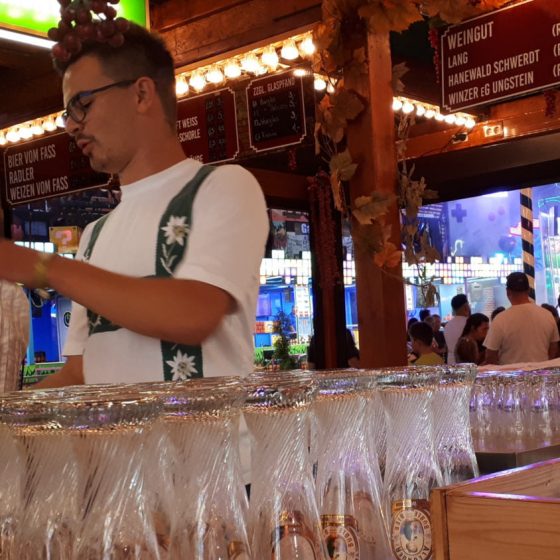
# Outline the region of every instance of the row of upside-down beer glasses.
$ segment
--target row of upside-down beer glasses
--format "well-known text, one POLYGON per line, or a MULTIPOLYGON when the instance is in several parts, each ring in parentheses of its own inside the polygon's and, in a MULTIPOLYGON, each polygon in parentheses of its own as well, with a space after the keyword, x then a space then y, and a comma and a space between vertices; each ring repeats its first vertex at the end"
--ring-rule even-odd
POLYGON ((488 450, 514 451, 518 449, 543 447, 555 443, 555 436, 560 430, 560 369, 545 369, 532 371, 493 371, 482 373, 478 376, 475 383, 470 404, 472 433, 477 449, 488 450))
POLYGON ((257 374, 245 379, 217 378, 175 383, 91 386, 10 394, 0 397, 0 558, 11 560, 328 560, 429 559, 431 554, 430 488, 475 476, 477 469, 469 431, 469 397, 476 369, 467 366, 381 370, 341 370, 312 373, 299 371, 257 374), (242 412, 252 437, 252 480, 250 506, 241 476, 238 449, 238 421, 242 412))

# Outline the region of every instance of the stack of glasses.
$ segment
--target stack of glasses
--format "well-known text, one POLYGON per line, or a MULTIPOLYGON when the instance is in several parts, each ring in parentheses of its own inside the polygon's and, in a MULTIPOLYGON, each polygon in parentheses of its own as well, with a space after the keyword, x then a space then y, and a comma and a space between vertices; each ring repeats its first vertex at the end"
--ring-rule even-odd
POLYGON ((431 488, 478 475, 469 430, 469 399, 475 371, 471 366, 369 370, 338 370, 313 373, 298 371, 255 374, 246 378, 214 378, 175 383, 91 386, 9 394, 0 398, 0 436, 3 452, 0 458, 0 560, 183 560, 325 560, 340 558, 359 560, 428 559, 432 556, 429 495, 431 488), (252 437, 252 480, 250 504, 240 472, 238 426, 242 412, 252 437))

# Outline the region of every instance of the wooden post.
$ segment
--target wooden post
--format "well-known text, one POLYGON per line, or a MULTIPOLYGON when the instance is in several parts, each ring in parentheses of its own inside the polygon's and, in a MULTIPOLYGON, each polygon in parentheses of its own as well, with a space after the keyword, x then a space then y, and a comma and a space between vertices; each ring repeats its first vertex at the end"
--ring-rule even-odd
MULTIPOLYGON (((350 200, 363 195, 368 195, 374 190, 386 193, 396 193, 397 175, 394 124, 392 105, 392 67, 389 40, 389 34, 376 34, 368 33, 366 46, 368 62, 368 72, 358 77, 348 76, 345 85, 360 94, 366 100, 367 108, 348 128, 348 146, 354 160, 359 164, 357 172, 350 182, 350 200)), ((372 255, 362 254, 356 250, 356 275, 360 346, 360 361, 362 367, 377 367, 406 365, 406 319, 404 285, 402 281, 402 268, 400 264, 386 273, 374 264, 372 255)), ((398 209, 395 203, 389 210, 386 222, 392 226, 392 241, 400 247, 400 223, 398 209)))

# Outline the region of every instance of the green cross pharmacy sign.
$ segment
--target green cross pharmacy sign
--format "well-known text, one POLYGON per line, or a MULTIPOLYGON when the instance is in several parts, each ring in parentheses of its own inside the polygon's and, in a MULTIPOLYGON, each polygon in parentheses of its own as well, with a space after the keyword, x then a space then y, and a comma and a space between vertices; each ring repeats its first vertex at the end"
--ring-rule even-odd
MULTIPOLYGON (((0 28, 41 36, 46 36, 49 28, 56 27, 60 18, 60 6, 57 0, 0 0, 0 28)), ((145 27, 148 26, 147 6, 148 0, 122 0, 114 6, 118 14, 145 27)))

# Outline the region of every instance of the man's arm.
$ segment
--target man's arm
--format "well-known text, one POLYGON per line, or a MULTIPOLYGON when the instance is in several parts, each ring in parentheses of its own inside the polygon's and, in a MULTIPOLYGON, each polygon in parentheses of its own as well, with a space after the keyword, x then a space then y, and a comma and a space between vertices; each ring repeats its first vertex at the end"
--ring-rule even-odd
MULTIPOLYGON (((80 261, 66 259, 55 256, 48 264, 47 273, 48 284, 62 294, 122 327, 146 336, 183 344, 198 345, 215 330, 224 316, 233 308, 234 300, 227 292, 215 286, 198 281, 169 278, 136 278, 110 272, 80 261)), ((36 288, 36 266, 39 261, 39 253, 2 239, 0 246, 0 276, 8 280, 19 282, 31 288, 36 288)))
POLYGON ((32 389, 41 389, 62 387, 67 386, 84 384, 83 367, 83 363, 82 356, 69 356, 65 364, 57 373, 50 375, 45 379, 37 384, 33 385, 32 389))
POLYGON ((485 361, 487 365, 494 364, 496 365, 499 364, 499 354, 497 350, 491 350, 487 348, 486 350, 485 357, 485 361))

